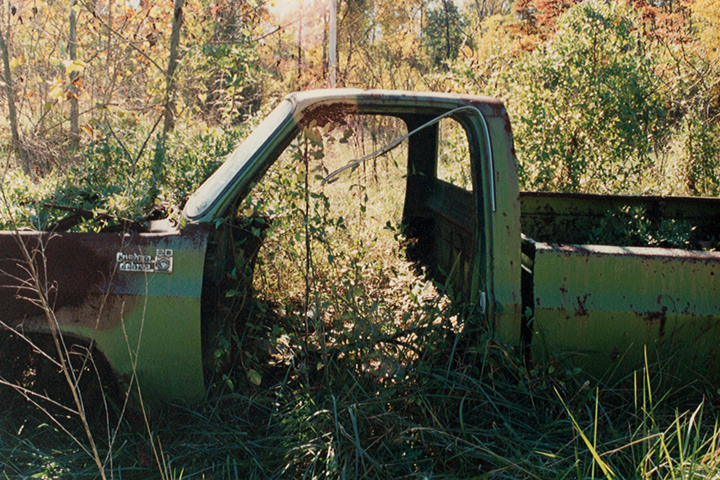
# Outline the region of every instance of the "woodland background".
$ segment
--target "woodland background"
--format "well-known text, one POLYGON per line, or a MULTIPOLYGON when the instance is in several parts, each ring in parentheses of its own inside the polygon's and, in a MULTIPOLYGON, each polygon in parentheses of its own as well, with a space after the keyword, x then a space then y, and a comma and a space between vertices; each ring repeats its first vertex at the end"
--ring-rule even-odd
MULTIPOLYGON (((444 91, 492 95, 504 99, 510 113, 516 138, 523 188, 575 191, 638 191, 667 194, 714 195, 718 193, 718 116, 720 105, 720 6, 711 0, 632 0, 617 2, 558 0, 469 0, 457 5, 451 0, 350 0, 338 2, 337 86, 348 87, 444 91)), ((3 148, 10 163, 31 177, 77 164, 85 151, 103 143, 116 143, 130 164, 144 164, 143 155, 155 158, 146 166, 159 174, 168 135, 219 135, 263 112, 289 91, 328 87, 328 10, 326 2, 290 2, 274 7, 266 3, 192 0, 162 1, 58 1, 25 0, 3 3, 1 28, 4 88, 1 95, 7 114, 0 125, 3 148)))

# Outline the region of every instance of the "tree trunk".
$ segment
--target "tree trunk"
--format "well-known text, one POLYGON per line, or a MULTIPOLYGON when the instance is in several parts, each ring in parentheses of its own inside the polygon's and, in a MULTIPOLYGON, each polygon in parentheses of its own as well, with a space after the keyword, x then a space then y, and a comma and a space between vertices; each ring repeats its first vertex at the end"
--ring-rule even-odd
MULTIPOLYGON (((8 47, 6 42, 5 33, 0 30, 0 50, 2 54, 2 58, 4 71, 4 80, 6 88, 6 95, 8 106, 8 115, 10 123, 12 148, 20 160, 21 166, 25 174, 32 177, 32 171, 28 154, 21 144, 20 140, 16 109, 15 106, 14 92, 10 68, 10 63, 8 47)), ((8 34, 9 32, 9 24, 8 26, 8 34)))
MULTIPOLYGON (((78 102, 79 88, 78 90, 79 74, 76 70, 70 73, 70 87, 71 97, 70 102, 71 106, 70 117, 70 142, 72 150, 77 150, 79 146, 79 109, 78 102)), ((77 14, 76 10, 77 0, 72 0, 70 5, 69 26, 69 34, 68 49, 70 60, 74 62, 77 60, 77 14)))
POLYGON ((443 0, 443 4, 445 16, 446 38, 446 61, 450 62, 451 52, 451 47, 450 26, 450 22, 448 6, 448 0, 443 0))
POLYGON ((180 39, 180 35, 183 19, 183 12, 184 0, 174 0, 174 10, 170 50, 166 79, 166 88, 165 105, 163 137, 174 128, 175 118, 175 94, 176 86, 174 77, 178 61, 178 54, 180 39))
POLYGON ((328 63, 329 73, 329 88, 336 88, 337 55, 337 4, 336 0, 330 0, 329 39, 329 59, 328 63))

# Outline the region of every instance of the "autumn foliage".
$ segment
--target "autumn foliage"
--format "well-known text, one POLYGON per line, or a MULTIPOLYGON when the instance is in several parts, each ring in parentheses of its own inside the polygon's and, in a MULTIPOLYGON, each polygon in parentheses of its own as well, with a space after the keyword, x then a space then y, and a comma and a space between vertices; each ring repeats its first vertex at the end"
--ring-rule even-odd
MULTIPOLYGON (((658 114, 652 130, 625 142, 642 147, 636 153, 649 165, 673 166, 673 174, 684 178, 679 193, 712 194, 715 190, 717 141, 714 132, 720 112, 720 85, 717 61, 720 51, 720 8, 714 0, 621 0, 604 3, 620 13, 602 14, 598 3, 578 0, 516 0, 512 5, 498 0, 469 0, 462 4, 449 0, 338 0, 337 5, 337 86, 348 87, 454 91, 495 95, 505 99, 511 116, 555 97, 560 117, 590 114, 607 91, 635 101, 597 112, 606 121, 587 128, 599 138, 615 135, 620 124, 625 132, 633 131, 631 109, 658 114), (592 68, 607 68, 621 58, 632 75, 647 71, 647 86, 629 82, 587 85, 585 103, 577 101, 579 92, 564 88, 592 68), (587 28, 595 32, 591 39, 573 31, 573 11, 589 6, 587 28), (579 42, 571 56, 563 49, 569 35, 579 42), (628 25, 621 36, 605 35, 621 24, 628 25), (577 64, 568 71, 568 58, 577 58, 577 64), (556 80, 537 77, 545 71, 556 80), (578 68, 573 78, 566 72, 578 68)), ((103 139, 121 141, 142 125, 147 149, 163 150, 152 138, 179 124, 207 128, 217 125, 236 125, 289 91, 328 86, 329 10, 326 0, 304 0, 275 7, 253 0, 238 1, 176 0, 60 2, 26 0, 4 5, 0 23, 7 68, 3 68, 3 104, 9 112, 1 130, 18 166, 28 174, 47 172, 78 161, 85 147, 103 139), (176 43, 171 38, 177 11, 183 12, 176 43)), ((520 161, 538 157, 525 141, 522 116, 516 121, 520 161)), ((581 132, 562 133, 564 141, 581 146, 588 140, 581 132)), ((540 138, 550 123, 538 124, 535 118, 529 138, 540 138)), ((576 160, 550 155, 549 162, 577 164, 576 160)))

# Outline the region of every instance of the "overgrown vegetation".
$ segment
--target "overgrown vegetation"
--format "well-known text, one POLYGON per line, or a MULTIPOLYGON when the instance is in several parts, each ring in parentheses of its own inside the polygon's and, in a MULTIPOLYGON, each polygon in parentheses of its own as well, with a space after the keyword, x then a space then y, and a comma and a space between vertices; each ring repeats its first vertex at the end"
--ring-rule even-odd
POLYGON ((91 212, 90 216, 68 224, 59 230, 85 231, 122 225, 122 219, 143 222, 155 212, 155 217, 171 214, 176 216, 189 195, 217 168, 251 127, 252 121, 239 126, 217 127, 198 132, 189 127, 185 133, 175 132, 163 143, 162 155, 168 162, 155 165, 156 152, 146 144, 151 138, 141 125, 121 137, 117 134, 101 138, 87 145, 82 162, 67 166, 61 175, 57 172, 33 180, 17 169, 9 170, 3 178, 4 191, 11 208, 0 215, 0 224, 5 230, 17 225, 41 230, 57 226, 59 221, 84 211, 91 212))
POLYGON ((654 143, 663 141, 665 120, 668 114, 662 103, 653 57, 647 53, 654 47, 635 27, 632 17, 640 14, 621 4, 590 1, 580 4, 559 19, 554 40, 537 47, 519 67, 509 72, 512 95, 509 101, 517 106, 514 128, 523 152, 521 175, 523 182, 533 190, 618 192, 637 189, 651 160, 649 156, 654 143))
POLYGON ((663 219, 655 223, 649 218, 643 207, 623 207, 618 211, 610 213, 600 220, 598 225, 589 232, 588 243, 606 245, 633 246, 649 246, 688 249, 696 246, 690 244, 694 228, 687 220, 663 219))
MULTIPOLYGON (((717 477, 720 454, 716 388, 701 381, 678 388, 664 372, 667 360, 648 359, 647 368, 618 383, 589 378, 557 358, 545 365, 526 365, 519 353, 498 344, 476 315, 453 303, 450 286, 430 282, 404 260, 397 185, 404 174, 388 155, 321 189, 315 180, 336 166, 324 162, 328 148, 348 143, 357 155, 373 150, 373 141, 360 142, 357 136, 313 126, 240 209, 272 220, 257 267, 254 297, 219 356, 225 356, 205 402, 194 408, 172 404, 144 419, 138 410, 124 415, 122 399, 101 390, 97 397, 110 402, 109 415, 89 422, 108 478, 708 478, 717 477)), ((40 2, 2 5, 4 105, 17 109, 17 120, 0 123, 3 151, 1 227, 90 231, 117 229, 164 215, 177 216, 185 200, 253 126, 255 116, 284 92, 326 85, 323 32, 313 31, 316 4, 301 19, 279 19, 283 27, 275 32, 267 6, 258 2, 40 2), (185 8, 180 63, 174 75, 167 76, 173 7, 185 8), (69 17, 77 17, 76 53, 72 55, 69 17), (175 127, 163 137, 159 125, 170 110, 175 127)), ((477 0, 455 5, 451 0, 339 1, 339 85, 346 86, 442 90, 502 96, 513 120, 522 186, 528 189, 697 195, 717 195, 720 184, 719 88, 720 13, 712 0, 677 2, 579 2, 524 0, 514 3, 477 0)), ((22 397, 0 389, 0 465, 4 478, 97 478, 99 465, 67 433, 82 437, 78 418, 65 411, 29 409, 22 397)), ((643 211, 622 211, 605 219, 597 235, 653 245, 685 245, 691 232, 682 224, 649 225, 643 211)), ((32 363, 14 373, 52 398, 69 399, 56 391, 55 368, 32 363)), ((465 186, 468 172, 449 171, 447 179, 465 186)), ((3 364, 18 360, 1 349, 3 364)))

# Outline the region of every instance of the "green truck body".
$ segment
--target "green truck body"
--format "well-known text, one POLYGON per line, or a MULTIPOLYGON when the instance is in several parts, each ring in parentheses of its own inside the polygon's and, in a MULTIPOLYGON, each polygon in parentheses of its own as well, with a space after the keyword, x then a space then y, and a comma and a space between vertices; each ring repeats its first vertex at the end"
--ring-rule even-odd
POLYGON ((694 222, 693 235, 712 237, 720 235, 720 202, 715 199, 674 198, 528 193, 520 193, 509 116, 499 99, 464 95, 335 89, 290 94, 186 203, 181 224, 168 220, 154 221, 147 231, 115 233, 0 232, 0 320, 9 328, 29 332, 48 332, 51 317, 65 335, 93 342, 121 378, 136 377, 147 399, 201 401, 205 391, 204 372, 212 362, 215 340, 229 327, 221 310, 229 273, 241 263, 251 266, 262 239, 238 206, 305 125, 355 115, 379 115, 400 119, 408 128, 407 151, 407 171, 402 219, 409 242, 408 258, 425 266, 430 275, 441 281, 451 281, 465 302, 472 304, 500 341, 536 362, 560 352, 592 375, 615 375, 642 366, 646 353, 681 359, 679 374, 687 378, 697 374, 717 380, 720 368, 714 354, 720 335, 720 254, 712 251, 590 245, 586 235, 614 210, 640 205, 657 218, 694 222), (438 118, 445 116, 457 122, 466 134, 472 185, 465 189, 438 178, 438 118), (38 305, 38 292, 23 251, 28 252, 54 316, 38 305))

